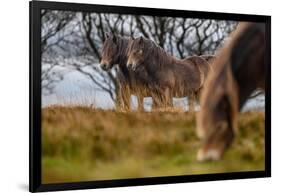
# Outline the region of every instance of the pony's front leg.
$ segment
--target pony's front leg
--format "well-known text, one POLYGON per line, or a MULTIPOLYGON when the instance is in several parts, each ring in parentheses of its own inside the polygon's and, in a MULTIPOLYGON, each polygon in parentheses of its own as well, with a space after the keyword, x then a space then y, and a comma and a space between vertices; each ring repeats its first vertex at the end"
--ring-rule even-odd
POLYGON ((120 93, 122 100, 122 110, 130 110, 130 102, 131 94, 131 90, 129 86, 130 85, 122 85, 121 90, 120 88, 120 93))
POLYGON ((122 109, 123 105, 123 101, 122 92, 120 86, 119 86, 116 92, 116 99, 115 103, 116 105, 116 109, 122 109))
POLYGON ((139 110, 137 111, 144 111, 144 105, 143 101, 145 94, 145 88, 143 86, 139 85, 135 85, 136 88, 134 88, 134 92, 137 98, 138 105, 137 109, 139 110))
POLYGON ((139 95, 137 96, 138 104, 138 111, 144 111, 144 107, 143 98, 145 98, 141 95, 139 95))

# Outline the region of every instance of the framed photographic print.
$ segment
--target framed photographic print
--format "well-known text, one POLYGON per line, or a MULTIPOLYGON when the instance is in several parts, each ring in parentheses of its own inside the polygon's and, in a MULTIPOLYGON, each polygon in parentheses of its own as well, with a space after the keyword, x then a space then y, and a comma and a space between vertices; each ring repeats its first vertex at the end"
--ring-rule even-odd
POLYGON ((189 182, 266 177, 271 177, 271 116, 270 112, 271 82, 271 16, 145 8, 38 1, 30 1, 30 8, 30 192, 114 187, 189 182))

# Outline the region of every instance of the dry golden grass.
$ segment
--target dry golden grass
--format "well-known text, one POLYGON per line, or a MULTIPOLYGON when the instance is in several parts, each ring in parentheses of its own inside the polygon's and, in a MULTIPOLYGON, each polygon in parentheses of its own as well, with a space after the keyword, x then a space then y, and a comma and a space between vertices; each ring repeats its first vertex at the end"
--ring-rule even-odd
POLYGON ((195 115, 180 110, 170 109, 166 109, 161 111, 145 112, 125 112, 110 110, 103 110, 84 107, 49 107, 42 110, 42 177, 44 183, 97 180, 131 178, 154 176, 184 175, 191 174, 259 170, 264 170, 264 114, 259 112, 243 113, 239 119, 239 131, 235 142, 222 161, 210 163, 200 163, 196 162, 195 156, 200 143, 195 134, 195 115))

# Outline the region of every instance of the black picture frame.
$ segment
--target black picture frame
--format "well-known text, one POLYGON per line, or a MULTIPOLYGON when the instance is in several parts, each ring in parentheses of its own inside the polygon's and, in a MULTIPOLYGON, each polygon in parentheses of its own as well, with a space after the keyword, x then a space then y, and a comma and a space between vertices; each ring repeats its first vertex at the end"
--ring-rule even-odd
POLYGON ((40 19, 41 9, 68 10, 68 11, 97 12, 119 13, 128 14, 180 17, 217 19, 241 21, 266 22, 266 33, 268 54, 271 55, 271 17, 264 15, 257 15, 222 13, 194 11, 177 10, 135 7, 116 6, 70 3, 39 1, 29 1, 30 19, 29 17, 30 25, 30 67, 30 90, 29 105, 30 109, 29 118, 30 125, 29 164, 29 192, 48 191, 71 190, 82 189, 101 188, 116 187, 160 184, 175 183, 192 182, 237 179, 252 178, 271 177, 271 56, 267 57, 269 61, 268 80, 266 84, 267 88, 266 92, 265 113, 265 171, 255 171, 224 173, 177 176, 140 178, 133 179, 111 180, 95 181, 68 183, 46 184, 41 184, 41 47, 40 43, 41 35, 41 21, 40 19))

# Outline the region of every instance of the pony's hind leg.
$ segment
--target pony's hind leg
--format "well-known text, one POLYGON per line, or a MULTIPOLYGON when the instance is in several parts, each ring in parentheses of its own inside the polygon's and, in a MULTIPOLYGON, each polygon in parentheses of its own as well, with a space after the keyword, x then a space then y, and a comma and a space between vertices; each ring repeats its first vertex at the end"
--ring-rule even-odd
POLYGON ((164 107, 162 96, 162 92, 158 91, 161 89, 156 89, 152 92, 149 93, 151 93, 152 101, 152 110, 159 110, 159 109, 164 107))
POLYGON ((194 93, 190 93, 188 96, 188 102, 189 108, 189 112, 195 112, 196 104, 196 97, 194 93))
POLYGON ((173 100, 172 100, 173 98, 171 93, 171 89, 167 88, 166 88, 163 93, 164 94, 163 97, 163 101, 165 108, 173 107, 173 100))
POLYGON ((164 106, 162 101, 160 97, 156 96, 152 96, 152 109, 155 110, 156 110, 164 106))
POLYGON ((126 111, 130 110, 130 103, 131 95, 131 91, 128 85, 126 85, 122 87, 119 92, 120 92, 121 99, 122 103, 121 101, 122 107, 121 105, 121 110, 125 110, 126 111))

